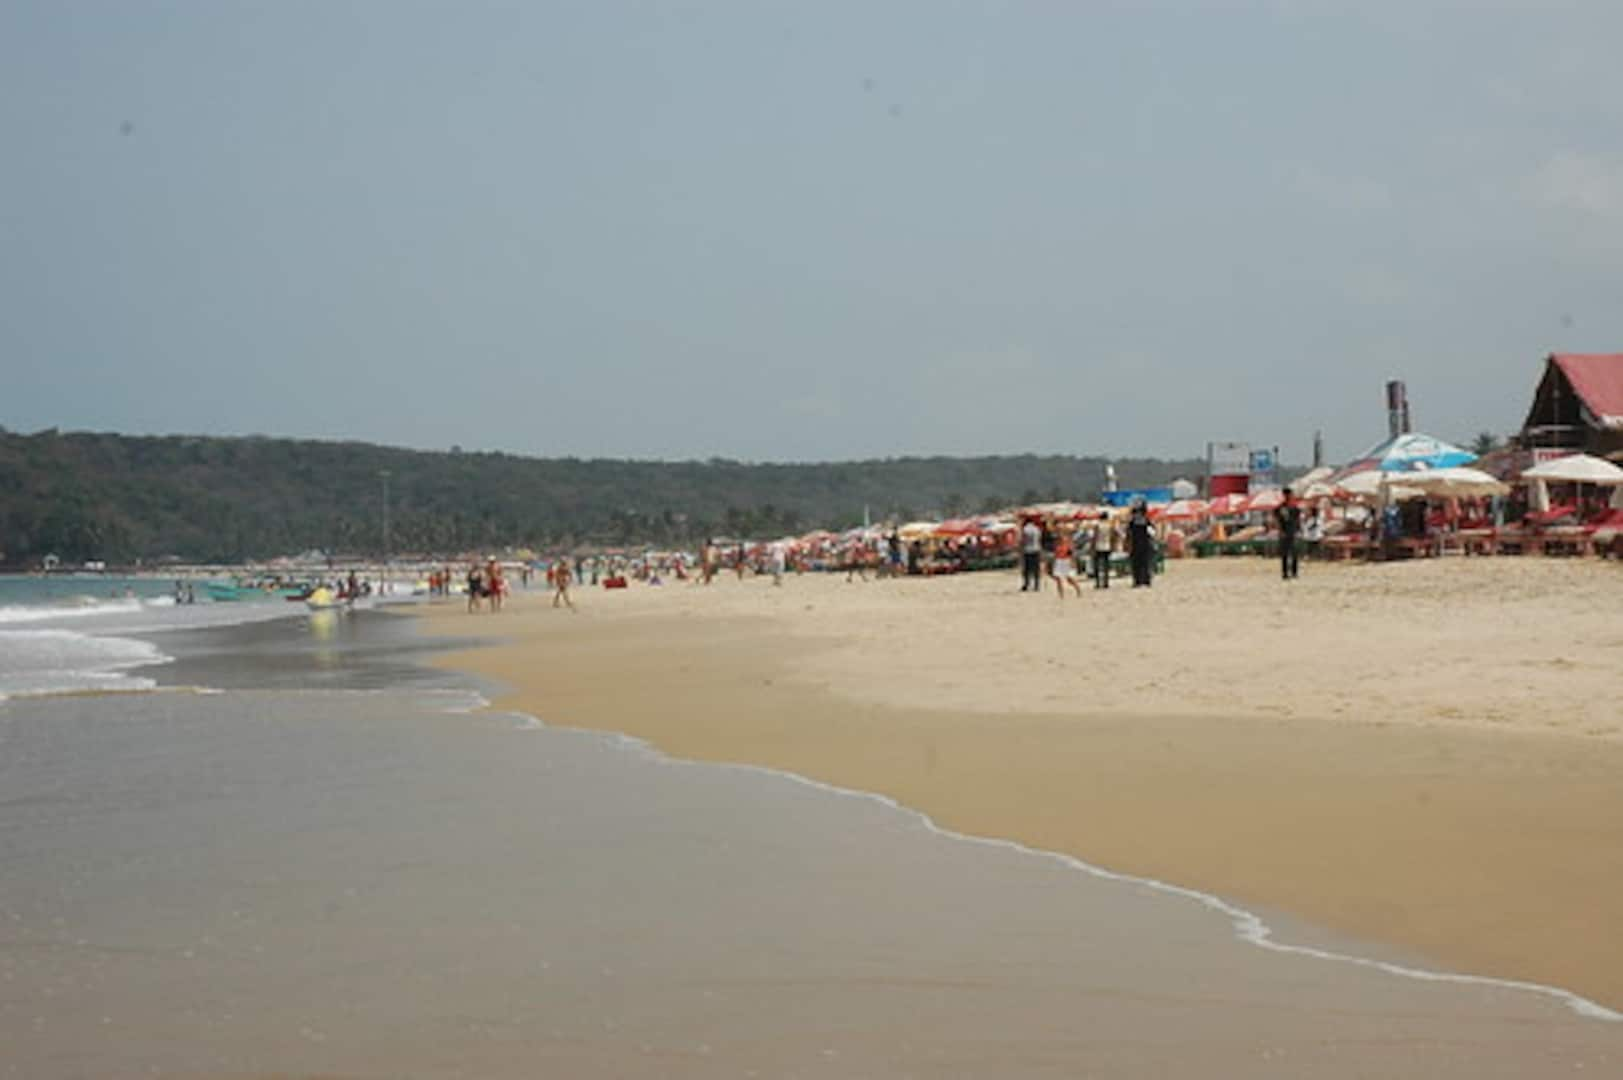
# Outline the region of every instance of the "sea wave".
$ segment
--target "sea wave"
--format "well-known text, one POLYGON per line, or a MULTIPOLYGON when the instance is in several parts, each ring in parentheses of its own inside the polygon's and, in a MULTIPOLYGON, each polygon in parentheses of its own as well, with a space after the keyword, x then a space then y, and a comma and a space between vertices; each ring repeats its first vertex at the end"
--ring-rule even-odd
POLYGON ((0 629, 0 698, 81 691, 135 691, 152 689, 156 684, 152 678, 128 674, 129 670, 169 662, 172 658, 150 642, 124 637, 95 636, 71 630, 53 629, 0 629))
MULTIPOLYGON (((71 596, 48 603, 25 605, 0 605, 0 625, 29 623, 71 618, 98 617, 139 612, 154 605, 135 598, 106 599, 87 596, 71 596)), ((162 598, 172 605, 172 598, 162 598)))

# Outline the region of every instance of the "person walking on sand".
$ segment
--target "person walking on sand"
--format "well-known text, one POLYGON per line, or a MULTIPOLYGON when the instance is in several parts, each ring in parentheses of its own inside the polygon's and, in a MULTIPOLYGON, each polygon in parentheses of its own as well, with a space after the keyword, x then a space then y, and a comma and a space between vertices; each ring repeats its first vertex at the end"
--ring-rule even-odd
POLYGON ((1021 529, 1022 577, 1021 591, 1040 591, 1042 542, 1042 531, 1033 518, 1028 517, 1021 529))
POLYGON ((1274 511, 1279 530, 1279 549, 1281 561, 1282 580, 1292 580, 1299 576, 1298 537, 1301 525, 1301 514, 1300 507, 1291 489, 1287 487, 1284 491, 1284 502, 1274 511))
POLYGON ((1068 583, 1079 600, 1082 594, 1079 583, 1076 578, 1076 554, 1071 533, 1062 530, 1056 534, 1053 546, 1053 562, 1049 573, 1055 582, 1059 598, 1063 601, 1065 588, 1068 583))
POLYGON ((1135 500, 1128 519, 1128 533, 1129 549, 1135 588, 1152 586, 1153 571, 1154 537, 1145 503, 1140 499, 1135 500))
POLYGON ((476 564, 468 572, 466 578, 467 612, 472 613, 478 610, 483 593, 483 587, 482 572, 476 564))
POLYGON ((842 557, 845 563, 846 580, 849 584, 856 576, 864 581, 868 581, 866 569, 866 550, 864 545, 859 542, 855 542, 844 548, 842 557))
POLYGON ((507 587, 504 575, 500 564, 493 558, 488 561, 486 569, 486 585, 489 602, 488 606, 490 613, 498 613, 501 609, 507 587))
POLYGON ((707 539, 701 550, 701 570, 699 582, 704 585, 710 585, 717 571, 718 551, 713 539, 707 539))
POLYGON ((557 608, 561 604, 575 611, 569 592, 572 575, 571 567, 567 560, 561 560, 557 566, 554 576, 554 590, 552 607, 557 608))
POLYGON ((1091 535, 1092 565, 1095 589, 1108 589, 1111 575, 1111 557, 1116 545, 1116 531, 1114 523, 1108 513, 1104 513, 1096 522, 1091 535))

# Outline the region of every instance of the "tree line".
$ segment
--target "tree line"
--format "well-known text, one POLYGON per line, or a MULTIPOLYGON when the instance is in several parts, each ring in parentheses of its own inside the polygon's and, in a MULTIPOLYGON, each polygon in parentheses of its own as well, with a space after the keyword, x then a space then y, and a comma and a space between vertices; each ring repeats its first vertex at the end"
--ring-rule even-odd
MULTIPOLYGON (((709 536, 766 538, 877 521, 958 515, 1041 501, 1095 499, 1103 486, 1105 458, 1061 455, 925 457, 805 464, 748 463, 722 459, 674 462, 563 458, 541 459, 497 452, 429 452, 362 443, 255 437, 136 436, 48 431, 24 434, 0 431, 0 566, 36 567, 48 553, 72 564, 95 558, 118 564, 164 560, 235 562, 314 550, 373 556, 384 552, 384 488, 388 486, 388 547, 391 553, 449 554, 519 547, 545 549, 624 545, 690 546, 709 536)), ((1114 459, 1118 482, 1125 487, 1156 485, 1204 471, 1203 460, 1114 459)))

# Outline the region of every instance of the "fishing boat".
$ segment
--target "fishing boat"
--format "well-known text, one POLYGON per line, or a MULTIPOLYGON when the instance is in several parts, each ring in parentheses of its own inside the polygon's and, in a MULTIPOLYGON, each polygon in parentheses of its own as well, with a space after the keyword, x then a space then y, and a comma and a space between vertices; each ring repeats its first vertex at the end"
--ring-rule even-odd
POLYGON ((238 602, 274 599, 301 600, 311 593, 313 586, 309 583, 278 579, 238 578, 228 582, 211 581, 205 583, 205 589, 213 602, 238 602))

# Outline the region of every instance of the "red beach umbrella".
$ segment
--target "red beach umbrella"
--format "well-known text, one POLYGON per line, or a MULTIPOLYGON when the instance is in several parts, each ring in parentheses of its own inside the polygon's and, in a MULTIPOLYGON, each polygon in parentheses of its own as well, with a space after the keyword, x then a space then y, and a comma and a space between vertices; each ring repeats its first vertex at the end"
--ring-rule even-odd
POLYGON ((1284 501, 1283 491, 1279 489, 1266 489, 1251 496, 1246 505, 1246 509, 1251 512, 1271 511, 1283 505, 1284 501))
POLYGON ((1151 510, 1151 516, 1168 520, 1191 520, 1203 517, 1208 513, 1208 503, 1198 499, 1181 499, 1151 510))

